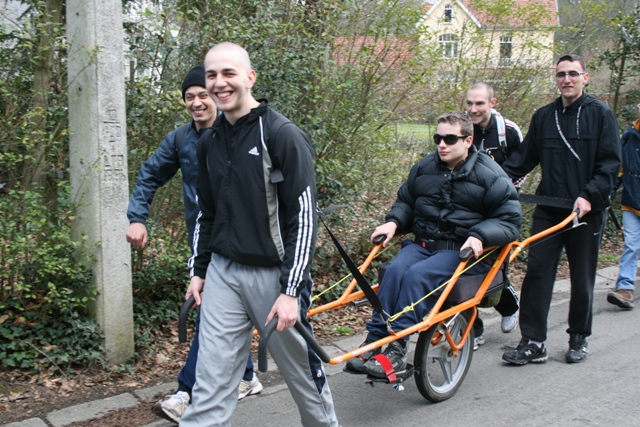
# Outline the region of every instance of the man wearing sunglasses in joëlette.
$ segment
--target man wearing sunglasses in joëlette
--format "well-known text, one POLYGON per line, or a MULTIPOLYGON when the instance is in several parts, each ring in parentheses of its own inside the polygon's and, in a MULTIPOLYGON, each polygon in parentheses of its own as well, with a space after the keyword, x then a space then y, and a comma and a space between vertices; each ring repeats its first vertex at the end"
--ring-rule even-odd
MULTIPOLYGON (((521 211, 517 193, 509 178, 497 163, 484 153, 480 153, 473 144, 473 124, 465 112, 454 112, 439 117, 434 141, 438 151, 429 154, 412 167, 407 180, 398 190, 397 199, 386 217, 386 222, 375 229, 371 237, 372 242, 377 236, 386 235, 385 246, 395 234, 412 232, 416 239, 403 241, 401 249, 386 270, 379 287, 378 294, 384 311, 389 314, 400 313, 403 308, 419 301, 412 311, 405 313, 389 324, 392 330, 397 332, 416 324, 428 314, 442 289, 437 290, 428 298, 423 298, 451 277, 459 262, 459 251, 465 248, 471 248, 476 257, 480 257, 485 247, 504 245, 518 238, 521 225, 521 211)), ((374 356, 379 348, 347 361, 347 370, 360 371, 376 377, 386 377, 385 370, 374 356)), ((395 372, 401 375, 406 368, 407 347, 405 338, 390 343, 384 352, 395 372)), ((386 322, 375 312, 367 325, 368 335, 366 344, 390 335, 386 322)), ((464 274, 485 274, 491 266, 486 263, 478 263, 464 274)))
POLYGON ((548 357, 544 342, 547 337, 547 322, 560 253, 565 249, 570 269, 571 292, 568 321, 569 349, 564 357, 567 363, 582 363, 588 356, 587 338, 592 332, 594 290, 599 249, 603 233, 610 193, 621 163, 618 125, 611 109, 591 95, 585 93, 584 88, 590 78, 582 59, 575 55, 567 55, 560 58, 556 65, 555 82, 561 97, 534 112, 526 138, 518 149, 501 166, 513 178, 525 175, 540 163, 542 174, 536 195, 566 200, 570 209, 538 205, 534 211, 531 231, 532 235, 559 223, 578 208, 578 216, 585 225, 554 235, 530 247, 526 272, 521 291, 520 324, 522 339, 516 349, 503 353, 503 360, 513 365, 523 365, 532 362, 545 362, 548 357))

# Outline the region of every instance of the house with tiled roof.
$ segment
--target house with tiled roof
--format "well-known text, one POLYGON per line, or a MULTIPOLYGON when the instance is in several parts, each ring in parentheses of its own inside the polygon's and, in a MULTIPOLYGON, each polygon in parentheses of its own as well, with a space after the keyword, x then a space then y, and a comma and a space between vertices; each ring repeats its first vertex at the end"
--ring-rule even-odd
POLYGON ((437 46, 443 59, 462 59, 473 62, 477 67, 492 68, 552 68, 554 33, 555 28, 559 25, 557 0, 426 0, 423 6, 424 13, 420 26, 423 43, 430 46, 437 46))

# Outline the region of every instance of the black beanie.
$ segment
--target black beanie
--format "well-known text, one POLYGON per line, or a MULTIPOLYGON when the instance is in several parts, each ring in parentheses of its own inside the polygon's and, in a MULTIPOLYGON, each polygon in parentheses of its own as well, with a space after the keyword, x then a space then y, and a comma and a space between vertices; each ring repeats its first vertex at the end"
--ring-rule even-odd
POLYGON ((187 74, 184 79, 181 87, 182 91, 183 101, 185 98, 185 93, 188 88, 192 86, 197 86, 206 87, 204 65, 198 65, 190 70, 187 74))

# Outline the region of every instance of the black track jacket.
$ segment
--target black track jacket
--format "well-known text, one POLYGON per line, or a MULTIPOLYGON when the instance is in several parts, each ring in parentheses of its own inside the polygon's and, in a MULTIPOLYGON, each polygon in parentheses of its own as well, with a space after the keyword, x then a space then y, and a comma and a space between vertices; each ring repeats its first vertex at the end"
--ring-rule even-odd
POLYGON ((232 125, 222 115, 216 119, 212 131, 202 136, 198 148, 198 198, 200 209, 194 240, 194 255, 190 261, 191 274, 204 278, 212 252, 242 264, 260 267, 281 266, 281 292, 291 296, 298 296, 302 288, 308 285, 310 268, 314 253, 317 229, 316 204, 316 189, 311 145, 305 134, 291 122, 281 125, 270 142, 270 126, 280 114, 268 106, 267 100, 261 100, 261 104, 232 125), (273 169, 282 170, 281 178, 270 176, 273 169))
POLYGON ((474 131, 473 136, 473 143, 479 151, 485 152, 495 160, 498 164, 502 164, 511 153, 516 150, 522 141, 522 135, 518 126, 514 122, 502 117, 505 121, 505 127, 507 150, 507 154, 503 153, 499 140, 498 130, 495 115, 492 114, 490 121, 486 128, 482 128, 478 125, 473 126, 474 131))

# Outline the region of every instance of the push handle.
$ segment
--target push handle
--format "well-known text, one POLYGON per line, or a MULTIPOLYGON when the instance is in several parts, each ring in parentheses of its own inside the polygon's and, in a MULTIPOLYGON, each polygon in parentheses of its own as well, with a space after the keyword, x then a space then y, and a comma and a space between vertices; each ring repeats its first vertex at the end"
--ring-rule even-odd
MULTIPOLYGON (((275 317, 265 326, 260 335, 258 351, 258 368, 260 372, 267 372, 268 366, 267 344, 272 334, 275 330, 278 322, 277 316, 273 316, 275 317)), ((295 328, 323 362, 328 363, 330 362, 331 358, 315 339, 311 333, 297 320, 293 328, 295 328)))
POLYGON ((300 334, 318 356, 324 363, 329 363, 331 359, 330 357, 322 347, 315 339, 311 332, 302 325, 299 320, 295 323, 294 327, 300 334))
POLYGON ((468 261, 474 253, 472 248, 470 247, 466 247, 460 251, 459 256, 460 261, 468 261))
POLYGON ((267 343, 275 329, 278 321, 277 317, 274 317, 264 328, 260 335, 258 351, 258 370, 261 372, 267 372, 268 368, 267 343))
POLYGON ((386 235, 380 235, 378 236, 377 236, 373 239, 373 243, 376 245, 378 245, 385 241, 387 237, 386 235))
POLYGON ((179 315, 178 332, 179 339, 179 343, 183 343, 187 342, 187 325, 188 315, 190 310, 195 303, 195 299, 192 294, 184 303, 182 307, 179 315))

